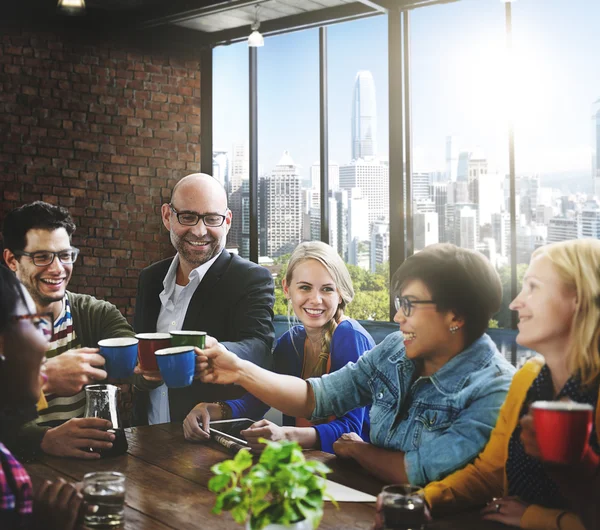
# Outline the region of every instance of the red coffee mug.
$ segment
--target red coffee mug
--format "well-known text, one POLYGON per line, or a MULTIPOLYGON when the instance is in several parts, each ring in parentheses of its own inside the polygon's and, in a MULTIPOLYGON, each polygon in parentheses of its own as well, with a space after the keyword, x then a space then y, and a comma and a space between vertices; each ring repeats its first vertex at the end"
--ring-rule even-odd
POLYGON ((580 462, 587 448, 593 422, 593 407, 588 404, 583 404, 570 401, 536 401, 531 406, 536 434, 536 439, 540 450, 541 456, 544 461, 562 464, 570 464, 580 462))
POLYGON ((158 371, 159 369, 154 352, 160 349, 171 347, 170 334, 166 333, 141 333, 134 336, 139 340, 138 347, 138 358, 140 366, 144 371, 158 371))

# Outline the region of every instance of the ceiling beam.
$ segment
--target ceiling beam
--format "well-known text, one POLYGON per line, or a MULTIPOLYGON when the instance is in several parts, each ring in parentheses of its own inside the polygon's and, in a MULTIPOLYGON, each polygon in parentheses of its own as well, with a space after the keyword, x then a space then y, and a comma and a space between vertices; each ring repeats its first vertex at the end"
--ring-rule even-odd
MULTIPOLYGON (((284 33, 308 29, 373 16, 382 15, 381 11, 373 9, 360 2, 355 2, 335 7, 321 9, 261 22, 260 31, 264 36, 272 36, 284 33)), ((211 33, 205 33, 205 38, 209 39, 209 44, 216 45, 230 44, 246 40, 251 31, 250 25, 243 26, 211 33)))
POLYGON ((146 29, 168 24, 175 24, 197 18, 260 4, 267 0, 220 0, 207 2, 199 0, 178 0, 164 3, 152 9, 147 9, 142 17, 138 17, 133 23, 137 28, 146 29))
POLYGON ((387 14, 388 11, 388 7, 384 5, 381 1, 375 0, 357 0, 361 3, 369 7, 382 13, 383 14, 387 14))

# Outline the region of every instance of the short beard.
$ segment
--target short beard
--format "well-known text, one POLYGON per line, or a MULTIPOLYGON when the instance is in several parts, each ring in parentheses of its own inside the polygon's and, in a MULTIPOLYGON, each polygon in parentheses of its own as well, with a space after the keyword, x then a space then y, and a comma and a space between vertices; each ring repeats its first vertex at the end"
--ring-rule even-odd
POLYGON ((196 268, 211 260, 216 255, 221 251, 222 247, 221 242, 212 238, 206 247, 207 252, 201 255, 188 251, 185 246, 185 239, 178 236, 173 232, 171 231, 170 239, 172 244, 179 254, 180 258, 182 258, 190 265, 194 268, 196 268))

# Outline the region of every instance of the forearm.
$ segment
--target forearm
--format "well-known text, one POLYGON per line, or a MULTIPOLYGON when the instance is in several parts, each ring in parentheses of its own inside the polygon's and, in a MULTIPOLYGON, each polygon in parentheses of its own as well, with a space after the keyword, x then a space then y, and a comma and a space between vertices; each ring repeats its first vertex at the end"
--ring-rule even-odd
POLYGON ((261 368, 248 361, 241 361, 240 377, 237 382, 257 398, 272 407, 276 408, 288 416, 310 418, 315 406, 315 401, 312 388, 305 380, 296 377, 278 374, 261 368))
POLYGON ((295 441, 304 449, 319 449, 319 438, 316 429, 312 427, 283 427, 286 434, 286 439, 290 441, 295 441))
POLYGON ((385 449, 368 443, 357 443, 353 445, 349 456, 359 463, 363 467, 378 479, 388 484, 400 484, 408 482, 404 460, 404 452, 385 449))

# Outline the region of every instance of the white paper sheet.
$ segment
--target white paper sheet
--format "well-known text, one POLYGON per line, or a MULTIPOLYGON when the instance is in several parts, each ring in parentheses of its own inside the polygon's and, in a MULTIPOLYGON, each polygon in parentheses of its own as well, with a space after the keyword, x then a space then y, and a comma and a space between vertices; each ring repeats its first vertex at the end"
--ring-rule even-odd
MULTIPOLYGON (((327 484, 326 491, 330 495, 338 502, 355 502, 376 503, 376 497, 348 487, 338 483, 326 479, 327 484)), ((329 498, 324 500, 330 500, 329 498)))

